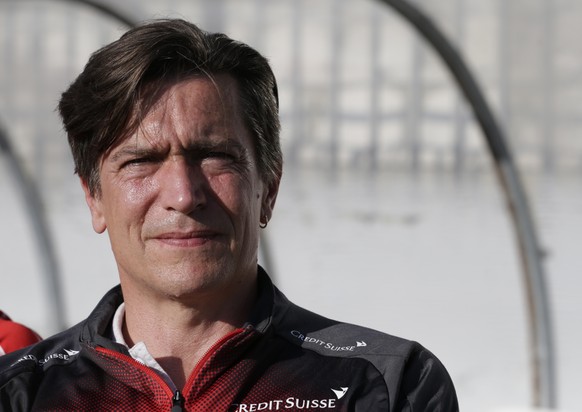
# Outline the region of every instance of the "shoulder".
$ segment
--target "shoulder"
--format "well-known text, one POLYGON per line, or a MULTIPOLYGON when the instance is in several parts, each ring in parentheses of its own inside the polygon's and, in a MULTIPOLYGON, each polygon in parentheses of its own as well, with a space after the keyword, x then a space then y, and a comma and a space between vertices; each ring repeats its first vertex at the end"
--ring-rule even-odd
POLYGON ((62 364, 70 362, 80 350, 79 331, 80 325, 77 325, 65 331, 27 347, 12 352, 0 357, 0 392, 11 381, 15 379, 19 381, 24 377, 31 379, 36 375, 40 375, 47 368, 57 364, 62 364))
POLYGON ((33 345, 0 357, 0 385, 6 381, 6 376, 10 377, 22 370, 45 370, 55 365, 71 362, 81 350, 81 341, 90 344, 108 340, 101 335, 107 328, 116 309, 123 300, 119 285, 111 290, 105 295, 89 317, 68 329, 56 334, 33 345))
POLYGON ((78 371, 75 366, 80 355, 80 343, 78 325, 72 328, 25 348, 10 353, 0 357, 0 411, 19 410, 31 410, 40 393, 52 393, 63 389, 53 373, 49 379, 49 371, 58 372, 58 374, 69 373, 79 377, 79 373, 75 373, 69 366, 78 371))
POLYGON ((437 357, 420 343, 369 328, 330 319, 302 308, 288 301, 283 296, 279 303, 283 309, 276 322, 277 334, 292 343, 299 346, 304 350, 313 351, 320 355, 337 358, 356 358, 364 360, 382 375, 388 392, 392 394, 391 401, 393 407, 398 405, 411 407, 415 410, 424 410, 424 406, 435 404, 447 406, 442 410, 458 411, 456 396, 452 381, 446 369, 437 357))
POLYGON ((277 291, 278 295, 275 299, 275 307, 273 321, 277 334, 292 343, 324 355, 347 357, 367 357, 371 359, 376 357, 402 364, 408 360, 420 346, 418 343, 369 328, 328 318, 303 308, 288 301, 282 293, 277 291))
POLYGON ((61 390, 63 382, 70 382, 87 373, 93 362, 87 359, 89 347, 99 344, 108 344, 112 342, 104 335, 114 311, 122 300, 120 290, 117 286, 105 296, 89 317, 72 327, 35 344, 0 357, 0 411, 9 410, 29 410, 37 396, 43 396, 61 390))

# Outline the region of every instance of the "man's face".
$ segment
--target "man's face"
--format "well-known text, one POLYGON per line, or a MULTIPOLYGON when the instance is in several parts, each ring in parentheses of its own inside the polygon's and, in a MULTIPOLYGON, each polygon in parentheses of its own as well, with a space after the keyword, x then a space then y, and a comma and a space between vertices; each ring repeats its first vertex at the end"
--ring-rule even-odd
POLYGON ((252 137, 244 125, 240 114, 237 83, 229 76, 221 75, 212 80, 205 77, 192 78, 169 86, 134 134, 123 141, 102 159, 100 171, 101 191, 100 196, 91 196, 84 182, 83 186, 91 212, 94 230, 100 233, 107 229, 124 288, 160 297, 183 298, 194 297, 202 293, 221 293, 255 281, 260 220, 261 214, 271 217, 279 182, 268 187, 259 176, 252 137))

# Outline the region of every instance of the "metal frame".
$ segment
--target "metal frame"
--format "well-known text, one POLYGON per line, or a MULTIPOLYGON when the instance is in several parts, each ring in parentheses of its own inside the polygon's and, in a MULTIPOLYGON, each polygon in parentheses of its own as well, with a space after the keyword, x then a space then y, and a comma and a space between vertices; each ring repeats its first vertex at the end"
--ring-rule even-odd
POLYGON ((57 330, 62 330, 67 326, 59 267, 50 232, 48 222, 45 215, 42 199, 35 183, 20 162, 10 143, 8 135, 0 123, 0 152, 7 156, 10 169, 17 186, 20 190, 25 209, 30 219, 30 225, 35 235, 35 239, 42 260, 41 269, 45 272, 46 289, 48 293, 47 299, 51 306, 52 315, 51 320, 57 330))
POLYGON ((543 254, 540 246, 524 189, 503 132, 496 121, 476 81, 461 57, 452 44, 429 18, 417 8, 405 0, 377 0, 396 11, 413 26, 438 53, 452 74, 470 105, 486 139, 487 144, 495 163, 495 169, 504 193, 516 233, 523 270, 524 282, 527 298, 531 346, 530 351, 532 370, 532 402, 534 407, 556 408, 556 384, 554 357, 553 334, 549 301, 542 261, 543 254))

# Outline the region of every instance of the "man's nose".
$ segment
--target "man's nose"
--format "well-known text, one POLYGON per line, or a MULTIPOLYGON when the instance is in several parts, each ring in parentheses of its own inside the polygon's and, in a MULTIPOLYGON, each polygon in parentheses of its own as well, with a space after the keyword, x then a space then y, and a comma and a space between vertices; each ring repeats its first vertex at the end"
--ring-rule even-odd
POLYGON ((206 189, 207 181, 199 165, 195 164, 191 164, 182 156, 177 156, 168 160, 164 166, 164 171, 160 180, 160 195, 164 208, 181 212, 181 213, 188 214, 197 209, 203 208, 206 204, 206 189))

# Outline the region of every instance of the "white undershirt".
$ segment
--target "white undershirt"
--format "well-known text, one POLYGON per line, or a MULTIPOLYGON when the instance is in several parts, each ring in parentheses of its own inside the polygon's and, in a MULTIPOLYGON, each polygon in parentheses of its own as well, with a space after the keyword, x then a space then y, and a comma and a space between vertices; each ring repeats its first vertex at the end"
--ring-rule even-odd
POLYGON ((122 330, 125 317, 125 304, 122 302, 115 312, 112 323, 114 341, 127 347, 132 358, 150 368, 160 375, 163 379, 173 391, 176 391, 176 386, 168 374, 148 351, 144 342, 142 341, 136 343, 133 347, 129 348, 124 338, 122 330))

